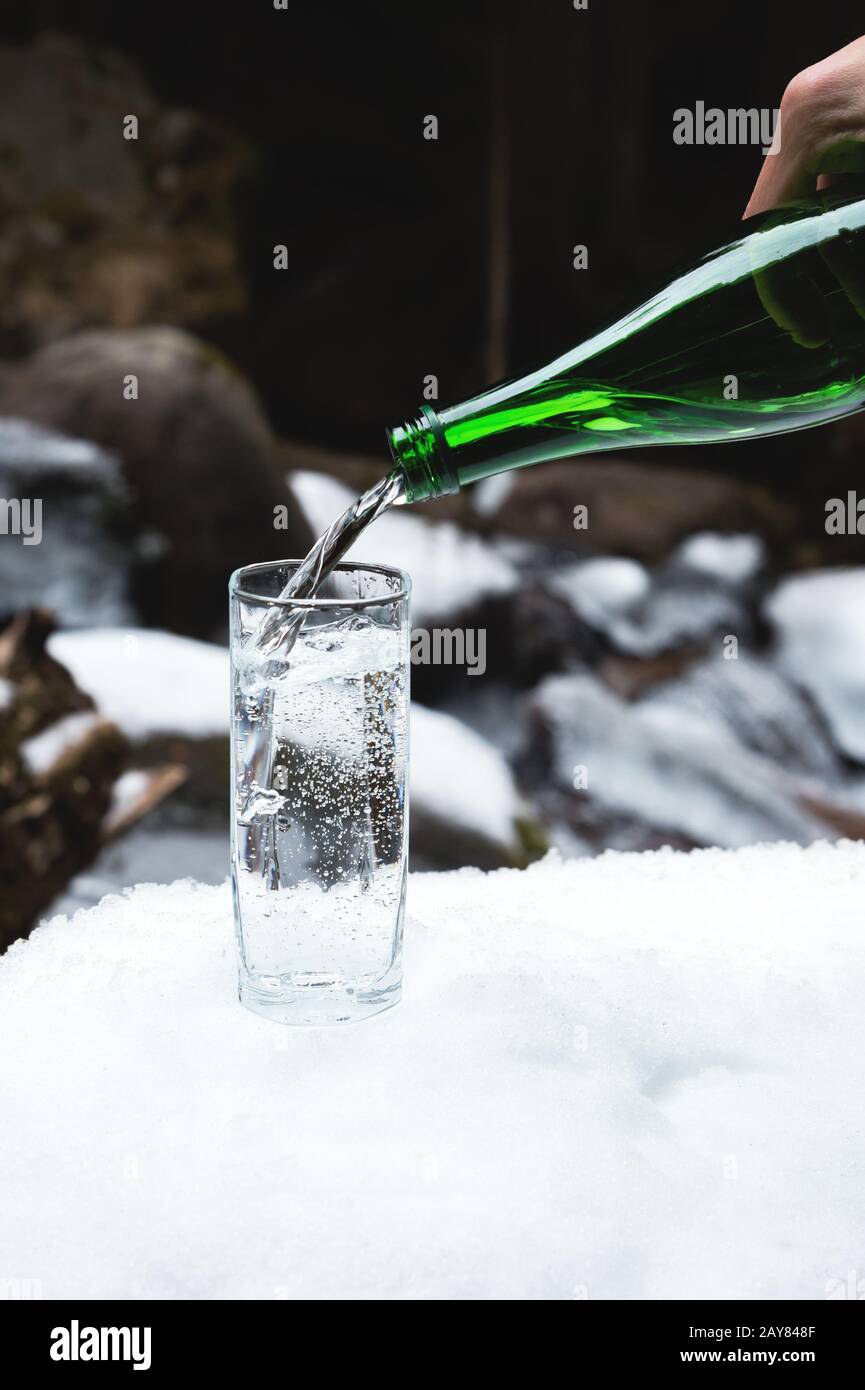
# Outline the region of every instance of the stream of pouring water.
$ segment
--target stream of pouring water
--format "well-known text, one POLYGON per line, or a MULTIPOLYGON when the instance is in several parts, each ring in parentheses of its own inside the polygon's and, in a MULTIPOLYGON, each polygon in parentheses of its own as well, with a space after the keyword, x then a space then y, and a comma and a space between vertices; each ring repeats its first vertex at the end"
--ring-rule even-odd
MULTIPOLYGON (((244 758, 255 795, 272 795, 273 767, 277 741, 274 732, 275 687, 267 682, 286 673, 287 659, 306 619, 304 609, 273 605, 243 643, 249 660, 246 671, 256 689, 253 699, 256 713, 247 736, 244 758)), ((280 600, 312 597, 336 564, 362 532, 387 509, 404 497, 402 472, 397 468, 353 502, 317 541, 279 595, 280 600)), ((256 817, 245 833, 249 836, 246 851, 259 866, 262 879, 269 891, 280 888, 281 877, 276 816, 256 817)), ((247 716, 251 707, 248 701, 245 707, 247 716)))
MULTIPOLYGON (((362 532, 386 510, 400 500, 403 494, 403 475, 401 469, 395 469, 363 494, 320 537, 279 595, 283 601, 314 596, 321 583, 362 532)), ((303 609, 290 610, 277 605, 269 609, 255 631, 248 638, 259 660, 277 657, 282 664, 291 649, 303 624, 305 615, 303 609)))

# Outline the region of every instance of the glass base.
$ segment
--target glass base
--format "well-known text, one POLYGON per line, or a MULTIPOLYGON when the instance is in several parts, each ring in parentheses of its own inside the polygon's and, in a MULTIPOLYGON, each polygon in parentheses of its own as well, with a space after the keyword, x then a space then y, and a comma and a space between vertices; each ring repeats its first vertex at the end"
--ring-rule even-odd
POLYGON ((356 989, 314 986, 287 988, 278 991, 258 989, 247 980, 240 979, 238 995, 240 1002, 248 1009, 275 1022, 290 1025, 328 1025, 358 1022, 394 1007, 401 999, 401 981, 376 989, 356 989))

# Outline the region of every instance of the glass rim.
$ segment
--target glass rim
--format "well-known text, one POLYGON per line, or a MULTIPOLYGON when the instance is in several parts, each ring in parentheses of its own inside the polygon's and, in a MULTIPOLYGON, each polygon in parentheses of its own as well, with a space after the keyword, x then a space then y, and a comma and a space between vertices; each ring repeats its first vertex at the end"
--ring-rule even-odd
POLYGON ((267 607, 318 609, 336 609, 340 608, 359 609, 380 606, 409 598, 412 586, 411 579, 407 572, 393 566, 347 561, 340 561, 332 567, 331 573, 363 571, 398 579, 401 588, 395 592, 370 597, 320 598, 315 596, 307 598, 283 598, 252 593, 242 586, 248 577, 266 571, 271 571, 284 566, 297 568, 303 563, 303 559, 283 559, 269 562, 260 562, 240 567, 231 574, 229 581, 230 598, 267 607))

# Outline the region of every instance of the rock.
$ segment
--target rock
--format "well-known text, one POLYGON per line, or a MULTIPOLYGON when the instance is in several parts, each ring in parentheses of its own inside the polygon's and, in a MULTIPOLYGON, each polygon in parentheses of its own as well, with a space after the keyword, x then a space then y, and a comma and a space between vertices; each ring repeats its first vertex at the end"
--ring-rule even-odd
POLYGON ((839 837, 847 841, 865 840, 865 810, 860 806, 852 805, 841 800, 831 800, 826 797, 803 791, 799 797, 799 804, 809 813, 818 817, 839 837))
POLYGON ((729 476, 644 462, 634 463, 618 458, 591 458, 538 465, 514 472, 514 484, 488 519, 492 529, 572 550, 628 556, 650 565, 666 559, 680 541, 697 531, 754 532, 776 545, 782 542, 791 511, 765 490, 729 476), (574 530, 575 508, 578 504, 588 507, 588 529, 574 530))
POLYGON ((489 670, 492 676, 519 688, 532 687, 546 674, 564 669, 596 664, 603 652, 603 643, 563 596, 556 592, 553 586, 538 579, 527 578, 510 598, 502 621, 491 626, 487 641, 489 670))
POLYGON ((696 643, 678 647, 655 656, 642 657, 614 654, 605 655, 597 665, 597 674, 607 687, 625 700, 635 699, 659 684, 671 681, 703 658, 705 654, 704 645, 696 643))
POLYGON ((642 709, 662 708, 672 712, 680 709, 687 718, 699 717, 703 723, 735 738, 740 744, 767 759, 786 772, 816 778, 831 786, 836 795, 843 770, 827 727, 810 698, 767 658, 742 651, 734 661, 717 654, 649 691, 642 703, 642 709))
POLYGON ((70 438, 20 420, 0 419, 0 498, 22 507, 23 534, 3 536, 0 552, 0 617, 34 605, 49 608, 67 625, 127 622, 131 616, 128 598, 130 563, 122 538, 128 527, 128 513, 118 460, 89 441, 70 438))
POLYGON ((533 796, 548 818, 565 812, 570 829, 594 842, 622 847, 610 834, 629 822, 639 844, 646 831, 672 844, 734 847, 765 840, 784 839, 805 843, 825 835, 827 826, 797 802, 798 786, 767 758, 744 746, 721 722, 685 707, 645 702, 625 704, 589 674, 552 675, 541 683, 529 703, 530 737, 526 752, 517 764, 522 787, 533 796))
POLYGON ((272 437, 253 390, 220 354, 177 329, 154 327, 127 331, 93 330, 53 343, 0 373, 0 413, 23 417, 93 442, 120 458, 136 518, 138 543, 131 592, 145 623, 204 637, 224 629, 227 613, 227 583, 230 572, 241 564, 306 552, 313 538, 291 497, 287 496, 272 466, 272 437), (137 378, 138 399, 124 398, 124 378, 137 378), (283 530, 274 528, 275 507, 285 507, 283 530))
MULTIPOLYGON (((651 661, 667 653, 733 636, 740 642, 755 638, 756 629, 750 571, 740 579, 731 559, 731 578, 726 581, 711 569, 688 560, 689 552, 678 552, 652 573, 634 560, 616 557, 599 557, 565 565, 549 576, 549 587, 568 601, 582 621, 598 634, 612 652, 651 661)), ((753 539, 732 537, 731 543, 753 539)))
POLYGON ((442 869, 468 865, 486 869, 505 866, 523 867, 547 849, 542 827, 520 794, 505 758, 491 743, 451 715, 413 703, 411 713, 411 788, 410 845, 413 868, 442 869))
POLYGON ((165 319, 196 328, 242 315, 246 301, 232 230, 232 199, 250 159, 241 140, 204 116, 158 102, 136 68, 119 54, 64 35, 47 33, 28 46, 0 48, 0 350, 18 354, 77 329, 97 325, 125 328, 165 319), (137 118, 136 138, 128 138, 130 114, 137 118))

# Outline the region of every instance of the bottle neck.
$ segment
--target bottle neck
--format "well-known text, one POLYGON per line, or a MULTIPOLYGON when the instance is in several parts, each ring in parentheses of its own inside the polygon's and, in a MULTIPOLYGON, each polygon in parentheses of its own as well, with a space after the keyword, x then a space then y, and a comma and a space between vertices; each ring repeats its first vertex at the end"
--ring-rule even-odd
POLYGON ((412 503, 454 493, 459 490, 459 481, 449 458, 450 450, 444 438, 442 426, 435 412, 428 406, 422 406, 416 419, 387 430, 386 435, 394 462, 401 467, 404 475, 406 501, 412 503))

